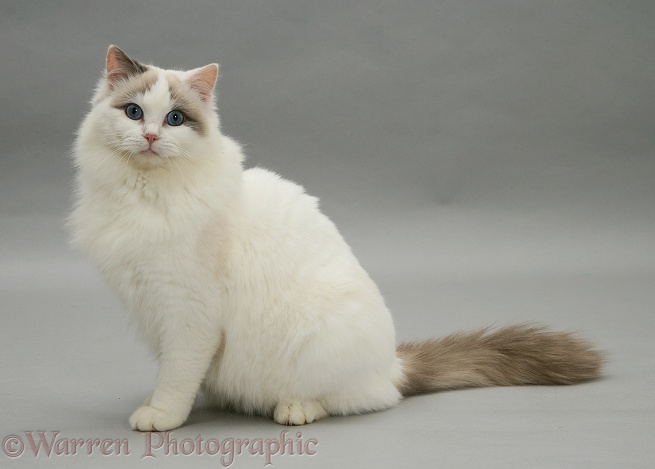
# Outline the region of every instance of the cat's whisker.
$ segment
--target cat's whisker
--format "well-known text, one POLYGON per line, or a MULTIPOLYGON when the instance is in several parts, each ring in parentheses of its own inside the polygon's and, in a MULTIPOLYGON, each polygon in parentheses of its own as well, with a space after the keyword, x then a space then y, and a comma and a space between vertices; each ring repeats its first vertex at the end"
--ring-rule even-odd
POLYGON ((170 166, 172 171, 172 166, 175 165, 180 175, 180 178, 182 182, 184 179, 184 175, 181 168, 180 167, 177 162, 176 158, 167 158, 168 164, 169 162, 169 168, 170 166))
POLYGON ((110 153, 104 158, 99 162, 94 171, 94 178, 96 175, 98 170, 108 159, 113 158, 117 155, 120 155, 122 160, 123 154, 124 153, 118 150, 114 150, 110 153))

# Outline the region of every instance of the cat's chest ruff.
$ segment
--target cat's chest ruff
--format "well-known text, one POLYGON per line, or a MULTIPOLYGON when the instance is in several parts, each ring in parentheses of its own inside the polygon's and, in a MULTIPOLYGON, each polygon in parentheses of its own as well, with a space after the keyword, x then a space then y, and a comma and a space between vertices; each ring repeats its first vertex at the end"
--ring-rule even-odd
POLYGON ((128 302, 136 299, 141 302, 152 296, 152 292, 157 292, 171 294, 171 287, 181 285, 187 282, 197 283, 205 275, 198 255, 197 236, 194 232, 187 231, 187 236, 181 233, 171 234, 170 228, 162 227, 153 228, 146 223, 144 228, 133 225, 117 223, 106 231, 97 246, 98 250, 105 253, 98 256, 99 266, 111 283, 128 302))
POLYGON ((167 192, 167 188, 162 185, 149 171, 138 171, 129 173, 122 182, 122 193, 129 196, 129 200, 136 208, 136 204, 149 205, 155 207, 164 203, 166 196, 171 196, 167 192))
POLYGON ((120 265, 125 267, 130 266, 130 270, 135 266, 163 266, 190 261, 195 257, 197 241, 209 219, 208 215, 198 208, 198 204, 180 197, 175 200, 159 198, 155 200, 145 200, 142 193, 136 193, 137 189, 150 191, 148 182, 141 180, 139 188, 132 186, 129 191, 123 190, 103 199, 101 203, 91 205, 84 211, 88 216, 87 228, 85 236, 87 244, 103 268, 111 268, 120 265))
POLYGON ((111 192, 104 203, 106 209, 101 212, 108 229, 124 235, 119 237, 132 237, 131 242, 143 241, 148 244, 169 241, 194 235, 210 214, 203 202, 183 185, 164 184, 148 172, 135 172, 124 179, 118 188, 111 192))

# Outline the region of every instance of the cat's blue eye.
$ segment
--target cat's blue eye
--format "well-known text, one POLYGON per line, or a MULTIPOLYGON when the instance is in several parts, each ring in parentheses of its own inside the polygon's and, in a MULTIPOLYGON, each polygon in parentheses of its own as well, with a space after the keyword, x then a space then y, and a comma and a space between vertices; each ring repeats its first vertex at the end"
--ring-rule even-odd
POLYGON ((141 119, 143 115, 143 111, 142 110, 138 105, 131 103, 132 104, 128 104, 125 108, 125 112, 128 117, 133 120, 139 120, 141 119))
POLYGON ((169 112, 166 117, 166 123, 169 125, 173 126, 177 126, 181 125, 184 121, 184 116, 182 112, 176 110, 172 110, 174 111, 169 112))

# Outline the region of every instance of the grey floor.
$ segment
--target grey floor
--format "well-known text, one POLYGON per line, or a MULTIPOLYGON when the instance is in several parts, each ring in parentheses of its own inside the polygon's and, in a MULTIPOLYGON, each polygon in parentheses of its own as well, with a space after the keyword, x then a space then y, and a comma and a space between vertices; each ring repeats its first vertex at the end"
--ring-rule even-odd
MULTIPOLYGON (((0 73, 3 114, 0 138, 0 467, 220 467, 231 462, 221 456, 166 454, 162 447, 146 457, 147 436, 128 430, 127 418, 153 385, 157 366, 131 328, 116 298, 84 259, 68 249, 63 226, 71 190, 69 147, 102 66, 107 44, 115 43, 137 58, 166 67, 188 68, 220 61, 219 104, 225 131, 245 143, 249 166, 263 165, 299 182, 316 195, 380 287, 394 315, 399 340, 438 336, 462 329, 529 321, 580 332, 607 351, 608 362, 602 379, 577 386, 497 388, 455 391, 410 398, 387 412, 343 418, 329 418, 286 434, 316 453, 272 456, 273 467, 553 467, 645 468, 655 466, 655 230, 655 57, 655 10, 651 2, 554 2, 542 5, 508 1, 438 2, 355 2, 351 6, 286 0, 222 5, 217 2, 139 2, 3 2, 0 24, 0 73), (127 440, 127 454, 101 454, 99 446, 87 448, 96 439, 127 440), (39 430, 47 442, 60 441, 48 457, 43 444, 35 457, 30 438, 39 442, 39 430), (72 444, 85 440, 74 455, 56 455, 72 444)), ((280 439, 283 428, 265 419, 213 411, 199 401, 187 424, 169 435, 182 449, 198 439, 223 441, 280 439)), ((265 467, 267 457, 243 450, 230 467, 265 467)))

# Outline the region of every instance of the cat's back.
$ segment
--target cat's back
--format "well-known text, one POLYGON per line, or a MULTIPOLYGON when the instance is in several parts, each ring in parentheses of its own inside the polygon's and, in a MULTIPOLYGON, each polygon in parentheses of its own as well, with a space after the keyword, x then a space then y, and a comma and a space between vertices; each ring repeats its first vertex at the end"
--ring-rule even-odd
POLYGON ((243 172, 243 194, 244 210, 251 224, 273 223, 277 225, 283 222, 290 228, 299 223, 308 223, 312 225, 318 222, 324 224, 329 221, 318 211, 318 199, 307 194, 302 186, 281 177, 275 173, 262 168, 252 168, 243 172))
POLYGON ((316 205, 317 199, 306 194, 303 187, 291 181, 285 179, 270 170, 258 167, 254 167, 243 171, 243 185, 246 196, 252 200, 259 197, 272 197, 271 202, 281 202, 296 203, 302 201, 316 205))
POLYGON ((317 260, 329 255, 351 260, 352 253, 335 226, 318 208, 318 199, 305 193, 304 187, 284 179, 271 171, 260 168, 253 168, 243 172, 242 199, 243 207, 240 243, 244 250, 262 250, 267 252, 266 257, 286 256, 287 263, 294 259, 299 262, 309 257, 317 260))

